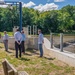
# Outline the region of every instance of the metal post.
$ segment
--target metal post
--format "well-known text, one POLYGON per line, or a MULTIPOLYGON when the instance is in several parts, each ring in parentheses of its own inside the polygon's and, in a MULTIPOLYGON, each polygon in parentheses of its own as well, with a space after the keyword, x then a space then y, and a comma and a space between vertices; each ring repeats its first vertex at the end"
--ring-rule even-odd
POLYGON ((49 47, 53 48, 53 35, 54 34, 50 33, 50 38, 51 46, 49 47))
POLYGON ((19 6, 20 16, 20 32, 22 29, 22 4, 23 3, 19 2, 19 6))
POLYGON ((36 26, 34 26, 34 37, 36 33, 36 26))
POLYGON ((33 48, 34 46, 34 24, 33 26, 33 48))
POLYGON ((36 28, 36 24, 35 27, 35 35, 36 37, 36 32, 37 32, 36 28))
POLYGON ((33 38, 34 36, 34 32, 35 34, 34 30, 35 26, 33 24, 33 38))
POLYGON ((31 25, 30 27, 30 36, 31 34, 31 25))
POLYGON ((36 27, 36 36, 37 34, 37 25, 36 27))
POLYGON ((60 33, 60 51, 63 52, 63 33, 60 33))

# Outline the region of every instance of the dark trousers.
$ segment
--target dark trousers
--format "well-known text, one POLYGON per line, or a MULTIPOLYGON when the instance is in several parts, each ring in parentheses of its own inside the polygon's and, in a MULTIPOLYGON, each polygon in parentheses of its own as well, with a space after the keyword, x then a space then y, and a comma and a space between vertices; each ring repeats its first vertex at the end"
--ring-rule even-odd
POLYGON ((25 52, 25 50, 24 41, 22 41, 21 46, 22 52, 26 53, 25 52))
POLYGON ((21 57, 21 45, 19 45, 15 40, 15 44, 16 54, 16 58, 18 58, 18 49, 19 51, 19 57, 21 57))

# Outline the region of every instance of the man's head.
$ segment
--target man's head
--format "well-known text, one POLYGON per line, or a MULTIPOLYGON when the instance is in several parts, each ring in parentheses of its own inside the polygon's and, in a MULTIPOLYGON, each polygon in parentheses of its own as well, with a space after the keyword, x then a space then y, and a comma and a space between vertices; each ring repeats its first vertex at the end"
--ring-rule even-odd
POLYGON ((23 29, 21 32, 22 33, 24 33, 23 29))
POLYGON ((4 30, 4 34, 7 34, 6 30, 5 32, 4 30))
POLYGON ((39 35, 41 33, 41 29, 39 29, 38 32, 39 35))
POLYGON ((17 27, 16 31, 20 31, 19 27, 18 29, 17 27))

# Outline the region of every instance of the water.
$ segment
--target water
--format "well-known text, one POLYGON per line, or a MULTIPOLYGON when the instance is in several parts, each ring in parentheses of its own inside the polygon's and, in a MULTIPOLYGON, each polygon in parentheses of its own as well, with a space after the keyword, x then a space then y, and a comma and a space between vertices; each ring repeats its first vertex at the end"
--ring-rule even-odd
MULTIPOLYGON (((75 53, 75 35, 63 35, 63 49, 70 52, 75 53)), ((60 36, 54 35, 53 36, 53 44, 55 47, 60 49, 60 36)), ((50 40, 50 36, 44 36, 49 40, 50 40)))

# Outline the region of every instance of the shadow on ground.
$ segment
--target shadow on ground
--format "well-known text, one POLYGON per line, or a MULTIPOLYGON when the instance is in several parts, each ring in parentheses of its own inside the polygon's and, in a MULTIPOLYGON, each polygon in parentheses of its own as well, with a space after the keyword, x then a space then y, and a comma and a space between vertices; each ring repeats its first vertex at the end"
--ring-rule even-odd
POLYGON ((28 49, 25 51, 32 53, 39 55, 38 50, 32 49, 28 49))
POLYGON ((22 57, 20 58, 19 59, 19 60, 26 61, 30 61, 30 59, 22 57))
POLYGON ((56 58, 52 58, 44 57, 46 59, 50 60, 54 60, 56 58))

